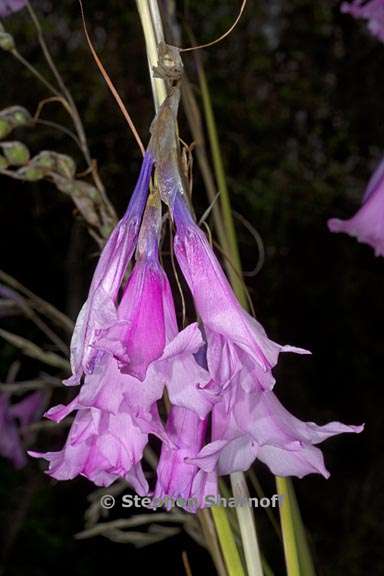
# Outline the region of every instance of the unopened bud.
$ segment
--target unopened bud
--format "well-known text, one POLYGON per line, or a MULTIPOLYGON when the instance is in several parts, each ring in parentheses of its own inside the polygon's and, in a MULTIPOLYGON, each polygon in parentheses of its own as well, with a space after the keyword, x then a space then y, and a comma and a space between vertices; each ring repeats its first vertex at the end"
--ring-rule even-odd
POLYGON ((17 127, 26 125, 32 122, 31 116, 27 109, 21 106, 12 106, 4 111, 11 119, 13 126, 17 127))
POLYGON ((15 49, 15 43, 13 38, 9 33, 0 31, 0 48, 6 51, 11 51, 15 49))
POLYGON ((0 155, 0 171, 5 170, 8 166, 9 165, 7 160, 4 156, 0 155))
POLYGON ((16 166, 22 166, 28 163, 30 158, 30 154, 28 149, 23 143, 19 142, 8 142, 4 143, 0 143, 0 146, 3 151, 3 153, 9 164, 16 166))
POLYGON ((0 116, 0 139, 4 138, 10 133, 12 129, 11 124, 5 119, 7 118, 1 118, 0 116))
POLYGON ((18 176, 22 179, 26 181, 32 182, 37 181, 43 179, 45 175, 44 170, 38 167, 34 167, 33 165, 27 165, 17 171, 18 176))
POLYGON ((68 179, 74 179, 76 172, 76 165, 73 159, 67 155, 57 154, 56 157, 56 163, 57 161, 56 167, 57 173, 68 179))
POLYGON ((0 139, 4 138, 11 132, 13 128, 24 126, 30 124, 32 121, 31 116, 28 111, 24 107, 18 106, 13 106, 0 111, 0 139))
POLYGON ((56 160, 54 154, 56 154, 49 151, 42 151, 31 160, 31 165, 43 169, 47 173, 54 171, 56 164, 56 160))

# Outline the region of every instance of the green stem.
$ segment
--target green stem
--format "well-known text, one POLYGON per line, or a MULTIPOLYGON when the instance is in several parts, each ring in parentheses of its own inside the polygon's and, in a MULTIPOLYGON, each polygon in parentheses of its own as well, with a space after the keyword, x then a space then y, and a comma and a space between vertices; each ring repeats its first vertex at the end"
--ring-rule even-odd
POLYGON ((280 477, 276 477, 276 484, 278 492, 280 495, 284 496, 284 500, 280 504, 280 509, 279 507, 281 522, 286 566, 288 576, 299 576, 301 575, 299 558, 296 537, 294 511, 292 507, 292 503, 289 484, 287 478, 280 477))
POLYGON ((284 548, 287 570, 289 576, 295 576, 299 574, 303 576, 315 576, 316 574, 308 541, 304 525, 301 516, 291 478, 276 477, 276 483, 279 494, 284 495, 284 499, 280 506, 280 514, 283 533, 284 548))
POLYGON ((225 508, 213 506, 211 509, 222 551, 228 573, 228 576, 245 576, 239 553, 234 539, 233 534, 225 508))
MULTIPOLYGON (((247 506, 237 506, 236 509, 241 535, 247 569, 248 576, 263 576, 263 570, 254 517, 252 507, 247 506)), ((249 492, 247 486, 245 477, 242 472, 236 472, 231 474, 231 482, 233 495, 237 498, 249 498, 249 492)))
POLYGON ((31 72, 47 89, 58 98, 62 99, 62 96, 58 90, 32 65, 15 49, 10 52, 15 58, 31 72))
MULTIPOLYGON (((220 201, 224 226, 227 238, 225 247, 229 253, 230 258, 237 271, 241 272, 241 263, 234 223, 231 210, 230 196, 228 190, 217 130, 207 79, 203 68, 198 58, 196 60, 200 87, 211 151, 217 184, 220 195, 220 201)), ((243 306, 247 306, 247 300, 243 285, 241 280, 231 266, 227 266, 227 270, 230 277, 230 281, 239 300, 243 306)))

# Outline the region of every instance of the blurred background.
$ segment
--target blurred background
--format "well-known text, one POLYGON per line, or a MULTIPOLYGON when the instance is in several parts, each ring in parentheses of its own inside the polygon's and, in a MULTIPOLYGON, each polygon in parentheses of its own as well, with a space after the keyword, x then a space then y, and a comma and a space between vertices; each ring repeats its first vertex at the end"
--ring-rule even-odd
MULTIPOLYGON (((216 117, 233 208, 250 221, 264 242, 265 260, 259 273, 245 277, 258 318, 274 341, 310 348, 312 357, 284 356, 278 366, 276 392, 289 410, 302 419, 324 423, 332 419, 353 424, 367 422, 363 435, 337 437, 322 445, 331 479, 311 476, 294 483, 320 575, 384 573, 383 544, 379 524, 384 512, 383 484, 382 347, 384 260, 374 256, 372 249, 345 235, 329 234, 325 223, 329 217, 350 218, 359 206, 364 187, 384 148, 384 85, 381 80, 384 63, 384 46, 368 35, 364 24, 340 13, 340 2, 304 0, 256 0, 250 2, 236 30, 224 42, 200 52, 208 81, 216 117)), ((161 566, 169 574, 183 574, 182 552, 187 552, 193 572, 215 573, 208 553, 183 530, 149 548, 114 542, 103 536, 79 540, 73 536, 82 530, 93 487, 85 478, 58 483, 43 474, 41 462, 35 461, 16 471, 8 459, 0 459, 1 534, 2 572, 5 576, 63 574, 87 576, 122 565, 125 572, 135 564, 144 575, 161 566)), ((27 183, 0 176, 0 268, 74 320, 84 299, 99 250, 70 199, 48 182, 27 183)), ((99 74, 84 39, 77 1, 63 0, 59 4, 40 0, 32 1, 55 60, 76 101, 106 190, 119 216, 123 213, 139 170, 140 153, 122 117, 99 74)), ((141 28, 133 2, 93 0, 85 3, 88 24, 95 45, 130 112, 143 141, 147 142, 153 107, 141 28)), ((176 1, 176 10, 183 46, 191 45, 186 29, 192 30, 199 44, 215 38, 231 25, 239 5, 232 0, 176 1)), ((18 62, 5 51, 0 52, 0 109, 18 104, 33 112, 49 92, 18 62)), ((2 341, 0 349, 0 381, 25 381, 36 379, 43 373, 56 376, 60 373, 24 356, 18 348, 2 341)), ((85 168, 72 140, 50 126, 37 125, 14 133, 35 154, 42 150, 53 150, 74 156, 80 172, 85 168)), ((2 22, 15 40, 19 52, 43 72, 46 68, 29 14, 25 9, 2 22)), ((255 513, 263 551, 276 575, 284 574, 283 550, 263 510, 255 513)), ((1 327, 44 345, 45 339, 34 325, 16 311, 2 312, 1 327)), ((237 218, 236 223, 243 269, 252 272, 260 257, 251 232, 237 218)), ((39 431, 32 440, 35 449, 62 447, 65 431, 60 427, 53 432, 39 431)), ((197 216, 201 216, 209 205, 196 161, 193 198, 197 216)), ((197 100, 201 104, 193 53, 186 53, 183 60, 197 100)), ((267 495, 275 493, 272 475, 258 462, 253 467, 267 495)), ((66 115, 57 103, 49 103, 41 117, 68 124, 66 115)), ((193 140, 182 113, 180 134, 189 144, 193 140)), ((130 512, 118 510, 108 517, 115 518, 130 512)))

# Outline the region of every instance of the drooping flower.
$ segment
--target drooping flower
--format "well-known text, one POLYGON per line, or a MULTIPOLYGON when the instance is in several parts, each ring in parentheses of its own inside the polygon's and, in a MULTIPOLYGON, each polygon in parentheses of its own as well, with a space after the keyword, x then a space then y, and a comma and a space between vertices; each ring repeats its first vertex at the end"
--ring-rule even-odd
POLYGON ((329 473, 325 467, 322 452, 315 446, 330 437, 342 433, 361 432, 364 426, 348 426, 335 421, 320 427, 312 422, 302 422, 287 411, 278 400, 273 391, 261 389, 257 392, 246 392, 239 385, 235 391, 235 397, 230 403, 222 401, 214 405, 212 413, 212 441, 204 446, 196 458, 186 460, 197 465, 207 473, 216 472, 219 476, 238 471, 246 471, 256 459, 264 462, 275 475, 302 477, 311 473, 319 473, 328 479, 329 473))
POLYGON ((173 501, 166 499, 180 500, 179 505, 193 512, 200 507, 204 507, 206 496, 218 496, 217 475, 215 470, 207 471, 189 461, 197 456, 206 439, 208 424, 208 418, 200 419, 194 411, 183 408, 173 406, 168 417, 166 429, 169 437, 174 445, 163 445, 157 471, 157 481, 154 496, 163 500, 168 507, 172 507, 173 501))
POLYGON ((197 311, 202 320, 207 347, 206 358, 208 370, 215 381, 221 384, 224 390, 235 376, 241 373, 244 386, 259 386, 268 389, 273 388, 274 380, 271 370, 276 365, 280 352, 288 351, 300 353, 308 353, 304 350, 290 346, 282 346, 270 340, 261 325, 243 309, 235 296, 225 275, 204 234, 195 223, 182 197, 178 195, 175 202, 174 215, 177 231, 175 238, 175 254, 193 296, 197 311))
POLYGON ((335 218, 328 220, 328 227, 331 232, 343 232, 355 237, 361 242, 368 244, 374 249, 376 256, 384 256, 384 160, 382 160, 373 174, 369 182, 363 197, 363 204, 356 214, 348 220, 342 220, 335 218))
POLYGON ((27 2, 27 0, 0 0, 0 17, 5 17, 11 14, 20 10, 26 6, 27 2))
MULTIPOLYGON (((85 476, 98 485, 108 485, 118 478, 125 478, 140 494, 147 493, 148 486, 143 477, 141 462, 149 434, 157 435, 165 444, 171 443, 160 420, 156 403, 161 397, 166 384, 171 399, 188 405, 198 394, 197 388, 200 383, 206 384, 209 374, 198 365, 193 356, 204 343, 196 323, 179 334, 171 291, 168 280, 159 262, 158 246, 160 237, 161 212, 160 201, 151 195, 148 200, 137 244, 136 261, 119 301, 116 294, 116 312, 103 327, 94 332, 92 346, 99 354, 95 358, 91 373, 86 374, 78 396, 67 406, 60 405, 49 410, 46 417, 59 422, 75 409, 77 413, 63 450, 56 452, 43 453, 31 452, 33 457, 42 457, 49 461, 48 473, 58 479, 69 479, 79 475, 85 476), (188 389, 196 387, 195 395, 188 389)), ((206 398, 195 405, 205 416, 213 404, 206 398)), ((200 392, 202 397, 209 396, 206 390, 200 392)))
POLYGON ((368 21, 368 28, 372 35, 384 42, 384 0, 354 0, 351 2, 343 2, 341 9, 342 12, 351 14, 355 18, 361 18, 368 21))
POLYGON ((94 368, 96 360, 100 353, 94 346, 95 339, 101 330, 105 330, 116 322, 117 314, 117 299, 126 270, 135 248, 141 220, 147 197, 153 162, 152 156, 146 152, 137 183, 126 212, 111 234, 102 252, 95 270, 87 299, 82 308, 77 319, 71 343, 71 360, 72 376, 65 383, 72 386, 79 382, 83 374, 91 374, 94 368))
MULTIPOLYGON (((154 430, 157 434, 162 428, 155 406, 147 421, 144 415, 137 415, 131 412, 128 406, 121 404, 116 414, 96 408, 84 408, 76 397, 68 406, 58 405, 47 412, 46 417, 58 423, 74 410, 78 411, 71 426, 65 446, 62 450, 55 452, 42 453, 34 451, 29 452, 30 456, 46 459, 49 463, 48 474, 54 478, 61 480, 67 480, 72 479, 79 475, 86 477, 99 486, 108 486, 116 480, 123 478, 132 485, 139 494, 143 495, 148 492, 148 486, 141 465, 143 451, 148 441, 148 433, 154 430)), ((110 366, 105 362, 104 368, 107 372, 110 366)))
POLYGON ((46 396, 40 392, 35 392, 30 394, 17 403, 11 404, 8 395, 4 393, 0 395, 0 455, 11 460, 15 468, 22 468, 26 463, 26 454, 23 445, 23 438, 25 438, 25 428, 30 424, 40 418, 46 396))

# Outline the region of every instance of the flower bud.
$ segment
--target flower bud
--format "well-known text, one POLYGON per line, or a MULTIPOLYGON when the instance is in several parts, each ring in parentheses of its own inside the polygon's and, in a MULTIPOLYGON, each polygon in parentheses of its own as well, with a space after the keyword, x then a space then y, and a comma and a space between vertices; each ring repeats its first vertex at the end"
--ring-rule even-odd
POLYGON ((30 124, 32 121, 30 113, 24 107, 18 106, 13 106, 0 111, 0 139, 5 138, 14 128, 24 126, 30 124))
POLYGON ((68 179, 74 179, 76 172, 76 165, 73 159, 66 155, 60 154, 56 154, 56 169, 57 173, 68 179))
POLYGON ((28 163, 30 158, 30 154, 28 149, 23 143, 19 142, 8 142, 4 143, 1 143, 0 146, 3 151, 5 157, 10 164, 16 166, 22 166, 28 163))
POLYGON ((27 109, 21 106, 12 106, 3 111, 10 118, 12 123, 14 127, 18 127, 27 125, 31 123, 32 119, 30 114, 27 109))
POLYGON ((11 51, 15 49, 15 43, 13 37, 8 33, 0 31, 0 48, 6 51, 11 51))
POLYGON ((43 179, 45 175, 44 170, 38 167, 29 164, 29 165, 26 166, 22 168, 17 171, 17 175, 22 179, 26 181, 32 182, 37 181, 43 179))
POLYGON ((4 138, 12 131, 12 127, 9 121, 7 121, 7 119, 0 116, 0 139, 4 138))
POLYGON ((30 164, 37 168, 42 169, 45 173, 49 173, 55 170, 56 164, 55 153, 48 151, 42 151, 32 159, 30 164))
POLYGON ((0 155, 0 172, 8 167, 8 162, 6 158, 4 156, 0 155))

